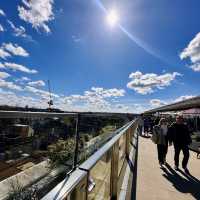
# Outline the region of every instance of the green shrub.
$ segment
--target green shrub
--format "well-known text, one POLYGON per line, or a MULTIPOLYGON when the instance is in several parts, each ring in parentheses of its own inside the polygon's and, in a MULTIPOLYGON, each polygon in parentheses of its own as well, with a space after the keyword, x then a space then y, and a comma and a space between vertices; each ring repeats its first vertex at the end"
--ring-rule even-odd
POLYGON ((16 178, 15 180, 9 181, 10 187, 10 191, 9 195, 8 200, 39 200, 38 193, 38 189, 36 187, 28 188, 24 189, 21 185, 18 179, 16 178))
POLYGON ((50 160, 50 167, 53 168, 60 165, 65 165, 66 161, 70 159, 71 158, 74 151, 75 143, 74 139, 71 138, 66 141, 61 141, 61 140, 56 143, 52 149, 48 151, 48 157, 50 160))

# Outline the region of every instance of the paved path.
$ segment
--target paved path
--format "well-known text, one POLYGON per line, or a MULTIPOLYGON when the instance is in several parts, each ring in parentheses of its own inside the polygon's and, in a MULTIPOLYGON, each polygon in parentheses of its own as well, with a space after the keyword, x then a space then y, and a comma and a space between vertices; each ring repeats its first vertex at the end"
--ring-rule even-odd
MULTIPOLYGON (((169 147, 167 158, 169 165, 162 170, 158 165, 157 156, 156 145, 153 144, 150 139, 139 137, 139 142, 137 175, 136 196, 136 200, 200 200, 200 159, 196 159, 196 154, 190 151, 190 159, 188 167, 192 175, 188 176, 183 173, 183 171, 177 171, 179 172, 173 170, 173 147, 169 147)), ((181 157, 182 160, 182 154, 181 157)))

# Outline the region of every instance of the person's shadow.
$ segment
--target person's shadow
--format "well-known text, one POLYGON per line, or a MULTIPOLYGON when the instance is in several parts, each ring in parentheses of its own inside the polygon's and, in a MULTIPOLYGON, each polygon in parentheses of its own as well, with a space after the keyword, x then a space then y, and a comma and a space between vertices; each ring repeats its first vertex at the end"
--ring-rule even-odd
POLYGON ((171 168, 171 166, 167 164, 167 166, 166 164, 167 169, 165 168, 161 169, 166 173, 162 175, 164 176, 164 177, 173 184, 173 185, 179 192, 186 193, 190 193, 195 199, 200 200, 200 180, 199 180, 190 174, 187 174, 183 172, 183 171, 179 169, 178 172, 179 172, 185 177, 180 176, 175 170, 171 168))

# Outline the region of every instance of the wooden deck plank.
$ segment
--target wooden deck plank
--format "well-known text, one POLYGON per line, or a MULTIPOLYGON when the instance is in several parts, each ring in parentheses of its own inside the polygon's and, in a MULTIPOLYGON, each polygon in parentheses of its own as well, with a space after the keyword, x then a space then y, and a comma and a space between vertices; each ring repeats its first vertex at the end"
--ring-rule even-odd
MULTIPOLYGON (((152 143, 150 139, 140 137, 139 140, 138 163, 137 175, 137 179, 136 200, 171 200, 169 199, 177 200, 195 200, 200 199, 200 159, 197 159, 195 153, 190 151, 190 158, 189 162, 188 167, 192 175, 193 176, 188 176, 183 173, 183 171, 178 171, 178 172, 173 169, 173 164, 174 166, 173 160, 174 154, 173 147, 169 147, 167 157, 167 161, 169 165, 162 170, 158 164, 157 155, 156 145, 152 143)), ((180 158, 182 159, 182 154, 180 158)))

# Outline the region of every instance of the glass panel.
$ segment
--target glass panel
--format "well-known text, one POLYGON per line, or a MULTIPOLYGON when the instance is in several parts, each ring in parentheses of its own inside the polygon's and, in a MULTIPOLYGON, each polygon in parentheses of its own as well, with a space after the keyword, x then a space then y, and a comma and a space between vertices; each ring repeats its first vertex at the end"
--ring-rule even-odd
POLYGON ((126 139, 126 135, 125 134, 121 136, 119 140, 119 156, 118 171, 118 176, 120 173, 125 159, 125 151, 126 139))
POLYGON ((89 178, 88 195, 88 200, 106 200, 110 199, 110 183, 111 165, 111 151, 110 151, 104 155, 92 169, 91 169, 89 178))
POLYGON ((30 195, 34 195, 40 198, 48 192, 66 176, 66 172, 72 168, 72 164, 74 148, 74 133, 75 121, 73 117, 55 118, 1 118, 0 121, 0 199, 10 195, 10 197, 17 194, 19 198, 28 199, 30 195), (28 189, 23 188, 28 186, 28 189))
POLYGON ((122 118, 114 116, 91 116, 87 115, 85 116, 80 116, 79 121, 79 125, 78 129, 79 133, 79 150, 78 159, 79 163, 83 162, 84 161, 101 147, 114 136, 113 132, 118 128, 124 125, 126 123, 125 122, 122 118))

